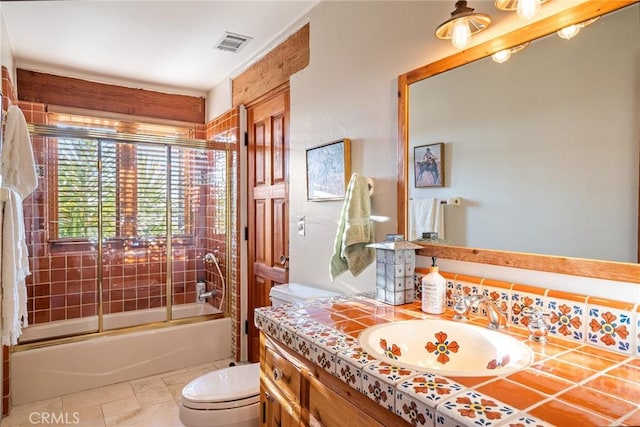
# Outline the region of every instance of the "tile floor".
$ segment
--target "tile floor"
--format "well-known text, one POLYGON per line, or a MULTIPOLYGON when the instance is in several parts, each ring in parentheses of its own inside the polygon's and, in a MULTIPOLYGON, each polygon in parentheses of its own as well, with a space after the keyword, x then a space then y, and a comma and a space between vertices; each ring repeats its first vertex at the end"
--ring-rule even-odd
POLYGON ((182 388, 193 379, 207 372, 229 366, 231 359, 218 361, 98 388, 74 393, 38 402, 12 407, 10 415, 2 420, 0 427, 23 427, 37 425, 57 426, 66 425, 93 427, 122 427, 126 426, 145 427, 182 427, 179 417, 178 407, 182 388))

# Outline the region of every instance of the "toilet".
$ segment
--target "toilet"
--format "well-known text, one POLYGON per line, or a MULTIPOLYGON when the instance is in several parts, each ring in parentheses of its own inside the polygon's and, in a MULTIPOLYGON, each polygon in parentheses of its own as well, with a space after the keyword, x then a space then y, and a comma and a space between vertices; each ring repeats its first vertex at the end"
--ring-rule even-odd
MULTIPOLYGON (((260 378, 260 370, 259 363, 253 363, 233 366, 210 372, 195 379, 183 387, 179 412, 180 421, 187 427, 256 427, 260 425, 259 409, 260 392, 259 388, 260 378)), ((312 299, 337 296, 341 294, 294 283, 273 286, 270 295, 273 307, 288 303, 299 304, 312 299)))

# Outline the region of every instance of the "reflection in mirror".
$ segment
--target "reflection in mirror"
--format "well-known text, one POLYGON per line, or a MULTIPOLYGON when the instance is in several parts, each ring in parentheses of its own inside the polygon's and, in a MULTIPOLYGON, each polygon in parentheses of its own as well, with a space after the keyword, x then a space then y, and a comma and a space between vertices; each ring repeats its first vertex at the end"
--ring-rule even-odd
POLYGON ((454 245, 630 262, 635 262, 637 252, 639 128, 638 65, 639 6, 635 5, 612 13, 589 26, 569 41, 552 34, 534 42, 502 64, 495 63, 490 57, 412 84, 409 88, 409 164, 414 165, 413 147, 445 141, 447 181, 442 189, 414 187, 414 168, 409 168, 409 195, 411 199, 461 197, 466 202, 459 208, 445 207, 445 239, 454 245))
MULTIPOLYGON (((409 87, 415 83, 455 69, 483 58, 501 50, 519 45, 554 33, 564 27, 590 20, 595 17, 628 7, 633 8, 638 23, 638 0, 612 0, 607 2, 587 1, 577 4, 518 29, 508 32, 453 55, 412 70, 398 77, 398 199, 398 233, 407 234, 409 190, 414 186, 408 175, 411 168, 409 142, 409 87)), ((558 256, 529 252, 514 252, 510 249, 501 250, 470 247, 423 244, 424 248, 418 251, 418 255, 439 257, 446 259, 481 263, 636 283, 640 284, 640 265, 634 262, 615 262, 598 259, 587 259, 568 256, 559 252, 563 249, 554 251, 558 256)), ((487 201, 476 196, 476 190, 470 194, 454 194, 451 186, 460 184, 456 161, 471 162, 476 155, 491 160, 485 152, 471 149, 464 157, 458 157, 453 146, 454 141, 445 135, 436 141, 446 143, 446 169, 451 172, 442 189, 431 189, 429 195, 421 195, 416 197, 440 197, 463 196, 463 208, 453 214, 462 216, 461 226, 465 233, 469 231, 468 210, 479 209, 487 201), (470 199, 466 208, 464 196, 470 199)), ((564 167, 561 161, 558 169, 558 158, 570 159, 563 151, 563 144, 550 145, 553 152, 526 164, 524 172, 528 172, 550 155, 555 163, 544 177, 553 196, 559 191, 557 181, 564 167)), ((532 97, 532 102, 523 103, 526 112, 538 115, 538 120, 531 123, 523 135, 527 135, 535 129, 543 129, 547 119, 557 113, 556 108, 546 105, 547 98, 532 97)), ((611 139, 607 133, 602 143, 588 148, 600 152, 601 170, 609 171, 621 167, 611 163, 609 146, 611 139)), ((635 83, 631 90, 635 93, 635 117, 638 121, 637 103, 638 99, 638 52, 637 27, 631 38, 636 41, 634 52, 629 54, 635 58, 635 83)), ((498 130, 509 127, 499 116, 490 123, 476 123, 474 131, 498 130)), ((580 100, 586 91, 605 92, 611 85, 611 80, 597 82, 594 86, 579 90, 575 94, 580 100)), ((635 169, 636 194, 632 195, 631 215, 639 218, 637 181, 639 169, 635 169)), ((459 116, 454 128, 467 128, 466 120, 480 112, 476 110, 466 116, 459 116)), ((624 162, 638 161, 638 133, 636 120, 635 140, 636 154, 624 162)), ((546 75, 550 67, 538 64, 536 69, 539 75, 546 75)), ((587 68, 593 68, 600 59, 593 54, 587 68)), ((640 235, 637 225, 627 231, 637 239, 640 235)), ((585 214, 586 206, 572 219, 572 223, 581 219, 585 214)), ((576 103, 570 110, 577 114, 584 108, 576 103)), ((571 197, 576 197, 575 193, 592 190, 575 189, 567 193, 571 197)), ((505 138, 511 142, 523 137, 522 133, 505 138)), ((574 41, 586 34, 592 27, 586 27, 580 33, 574 41)), ((607 217, 608 227, 621 220, 607 217)), ((600 114, 605 114, 613 105, 603 105, 600 114)), ((535 197, 527 197, 529 207, 534 207, 535 197)), ((548 210, 545 215, 558 216, 561 212, 548 210)), ((605 194, 618 191, 618 187, 606 188, 605 194)), ((513 207, 503 200, 503 210, 507 211, 513 207)), ((525 229, 532 225, 521 222, 517 229, 525 229)), ((618 76, 609 77, 618 89, 618 76)), ((528 115, 520 115, 518 120, 529 120, 528 115)), ((548 235, 546 241, 557 240, 554 235, 548 235)), ((532 43, 525 51, 534 49, 536 43, 532 43)), ((494 143, 494 151, 497 156, 499 146, 494 143)), ((539 194, 549 197, 545 191, 537 190, 539 194)), ((468 234, 463 234, 465 241, 460 243, 467 244, 468 234)), ((477 85, 483 85, 481 81, 472 77, 477 85)), ((604 194, 593 194, 593 198, 601 198, 604 194)), ((519 169, 512 166, 511 170, 521 173, 519 169)), ((609 179, 606 171, 602 180, 609 179)), ((614 15, 603 17, 602 22, 614 15)), ((448 207, 447 215, 454 208, 448 207)), ((499 67, 507 64, 492 64, 499 67)), ((573 140, 568 146, 577 144, 573 140)), ((507 177, 504 182, 515 178, 507 177)), ((486 192, 491 189, 480 188, 486 192)), ((491 98, 497 95, 491 92, 491 98)), ((512 59, 524 52, 519 52, 512 59)), ((585 123, 579 122, 581 128, 585 123)))

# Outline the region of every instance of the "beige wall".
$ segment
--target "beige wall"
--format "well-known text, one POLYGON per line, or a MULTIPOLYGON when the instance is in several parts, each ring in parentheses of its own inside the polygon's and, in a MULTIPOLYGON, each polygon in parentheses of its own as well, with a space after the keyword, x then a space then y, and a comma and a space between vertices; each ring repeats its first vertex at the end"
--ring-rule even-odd
MULTIPOLYGON (((345 137, 352 138, 352 171, 374 178, 376 190, 372 198, 373 215, 388 217, 388 221, 376 224, 377 241, 396 230, 396 155, 397 129, 397 75, 456 52, 450 43, 436 39, 433 35, 436 26, 449 16, 454 3, 430 1, 358 2, 322 1, 302 19, 310 21, 310 66, 291 77, 290 203, 290 281, 348 293, 373 290, 375 273, 373 265, 357 278, 346 272, 331 283, 329 277, 329 264, 339 216, 342 205, 342 201, 306 202, 305 173, 305 149, 345 137), (306 236, 297 236, 296 223, 298 216, 304 216, 306 221, 306 236)), ((474 39, 477 44, 523 24, 512 14, 496 11, 491 0, 474 2, 475 10, 488 12, 499 22, 474 39)), ((214 117, 231 106, 226 82, 208 93, 209 118, 214 117)), ((578 3, 583 0, 569 0, 547 4, 541 17, 578 3)))
POLYGON ((15 82, 15 78, 14 61, 11 47, 6 28, 5 19, 2 13, 2 5, 0 2, 0 66, 6 67, 13 81, 15 82))

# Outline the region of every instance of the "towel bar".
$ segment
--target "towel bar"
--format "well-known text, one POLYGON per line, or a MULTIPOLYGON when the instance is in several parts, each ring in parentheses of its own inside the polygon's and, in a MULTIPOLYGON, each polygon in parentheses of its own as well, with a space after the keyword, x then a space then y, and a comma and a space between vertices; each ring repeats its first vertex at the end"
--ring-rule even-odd
MULTIPOLYGON (((440 200, 440 204, 446 205, 459 206, 461 205, 461 198, 459 197, 455 197, 445 200, 440 200)), ((414 200, 414 198, 410 198, 409 200, 414 200)))

